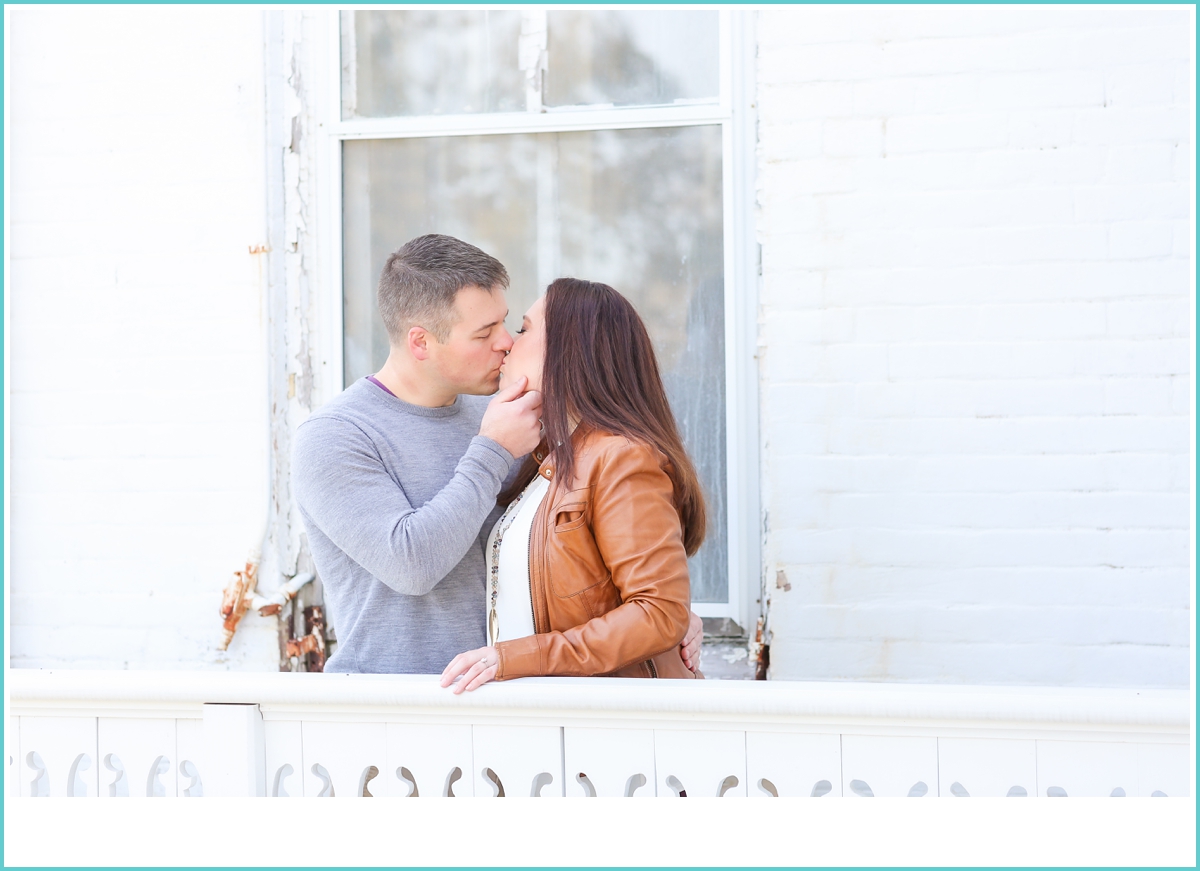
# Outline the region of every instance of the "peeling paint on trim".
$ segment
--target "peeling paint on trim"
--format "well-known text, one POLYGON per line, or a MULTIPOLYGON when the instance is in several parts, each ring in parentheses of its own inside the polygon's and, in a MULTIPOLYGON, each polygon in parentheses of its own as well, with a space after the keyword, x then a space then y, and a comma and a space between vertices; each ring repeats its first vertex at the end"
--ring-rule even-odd
MULTIPOLYGON (((266 313, 268 358, 270 503, 266 536, 262 544, 265 577, 292 577, 305 564, 311 565, 292 495, 290 456, 294 430, 313 410, 314 382, 314 254, 316 154, 311 135, 316 126, 306 82, 313 78, 310 54, 317 19, 307 10, 264 10, 265 31, 267 243, 250 251, 266 255, 266 313)), ((315 582, 279 615, 280 668, 295 670, 287 655, 287 643, 303 620, 301 611, 321 601, 321 586, 315 582)))

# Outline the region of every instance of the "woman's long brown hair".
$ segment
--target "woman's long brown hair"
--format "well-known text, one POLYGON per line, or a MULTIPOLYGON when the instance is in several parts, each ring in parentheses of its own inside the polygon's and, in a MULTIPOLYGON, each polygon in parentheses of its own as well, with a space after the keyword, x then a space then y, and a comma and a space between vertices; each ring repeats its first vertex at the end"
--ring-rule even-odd
MULTIPOLYGON (((706 534, 706 504, 696 471, 683 445, 662 382, 654 349, 643 322, 631 303, 609 285, 563 277, 549 284, 544 301, 545 355, 542 378, 543 394, 542 418, 547 445, 558 445, 555 455, 558 479, 570 481, 575 468, 575 452, 571 437, 570 418, 577 420, 581 431, 594 430, 620 435, 656 448, 667 457, 687 555, 697 552, 706 534)), ((515 481, 500 496, 501 503, 509 503, 535 476, 538 464, 530 455, 515 481)))

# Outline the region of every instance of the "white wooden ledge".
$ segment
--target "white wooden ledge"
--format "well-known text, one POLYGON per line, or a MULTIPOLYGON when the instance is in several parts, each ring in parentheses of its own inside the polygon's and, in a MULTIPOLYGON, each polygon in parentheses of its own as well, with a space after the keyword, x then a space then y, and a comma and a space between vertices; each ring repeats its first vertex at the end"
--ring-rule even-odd
POLYGON ((265 795, 408 796, 469 795, 515 795, 758 796, 1183 795, 1190 794, 1190 696, 1183 690, 768 682, 694 682, 588 678, 535 678, 492 684, 458 697, 438 686, 436 676, 333 675, 266 673, 9 670, 10 718, 6 732, 10 795, 135 796, 265 795))

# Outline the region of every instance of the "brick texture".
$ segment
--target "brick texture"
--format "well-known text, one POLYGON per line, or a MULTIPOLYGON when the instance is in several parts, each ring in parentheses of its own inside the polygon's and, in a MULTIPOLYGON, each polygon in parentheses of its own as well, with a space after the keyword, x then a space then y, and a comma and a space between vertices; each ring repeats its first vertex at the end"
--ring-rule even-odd
POLYGON ((77 9, 12 11, 9 22, 11 84, 9 301, 11 454, 10 655, 14 667, 272 669, 279 659, 275 621, 248 616, 228 653, 218 653, 220 590, 261 540, 267 511, 267 418, 260 265, 248 249, 264 240, 262 40, 261 11, 227 9, 77 9))
MULTIPOLYGON (((773 678, 1081 685, 1186 685, 1189 679, 1192 360, 1192 10, 1013 6, 901 8, 766 7, 758 13, 758 234, 762 247, 760 362, 763 504, 773 678)), ((268 505, 268 422, 262 266, 248 248, 265 243, 263 21, 260 9, 17 9, 9 12, 9 193, 10 655, 14 667, 275 668, 278 652, 274 621, 248 616, 228 654, 218 654, 220 588, 262 538, 268 505)))
POLYGON ((763 498, 773 678, 1079 685, 1188 685, 1190 657, 1189 531, 1192 369, 1191 164, 1190 10, 993 7, 859 10, 803 7, 759 12, 758 224, 763 266, 760 327, 763 498))

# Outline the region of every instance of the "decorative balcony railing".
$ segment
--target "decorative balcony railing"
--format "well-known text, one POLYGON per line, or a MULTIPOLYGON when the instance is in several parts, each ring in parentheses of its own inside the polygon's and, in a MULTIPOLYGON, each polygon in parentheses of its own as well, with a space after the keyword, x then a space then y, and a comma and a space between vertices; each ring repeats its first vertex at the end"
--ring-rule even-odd
POLYGON ((457 697, 427 676, 10 670, 7 738, 7 795, 97 797, 246 795, 340 797, 385 796, 816 796, 1184 796, 1190 794, 1189 693, 1183 690, 1085 689, 839 683, 678 681, 584 678, 537 678, 490 685, 457 697))

